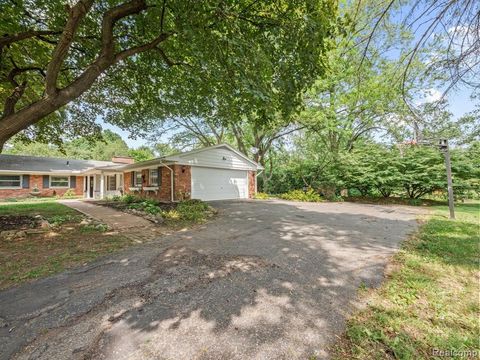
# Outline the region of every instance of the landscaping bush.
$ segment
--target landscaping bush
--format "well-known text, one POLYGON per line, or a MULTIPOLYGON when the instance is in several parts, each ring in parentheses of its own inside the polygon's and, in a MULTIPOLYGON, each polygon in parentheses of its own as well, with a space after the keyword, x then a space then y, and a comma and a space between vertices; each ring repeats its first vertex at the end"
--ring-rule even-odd
POLYGON ((203 221, 209 216, 213 213, 213 209, 209 205, 204 202, 200 200, 193 199, 191 200, 185 200, 178 203, 175 209, 168 210, 162 212, 162 216, 167 220, 179 221, 186 221, 198 223, 203 221))
POLYGON ((52 216, 47 218, 48 222, 52 225, 54 226, 58 226, 63 224, 67 222, 77 222, 81 217, 82 216, 72 215, 54 215, 52 216))
POLYGON ((158 202, 154 200, 150 199, 137 199, 135 200, 139 202, 132 202, 132 199, 128 198, 128 204, 127 208, 132 209, 143 211, 149 214, 154 215, 155 215, 161 212, 162 210, 158 204, 158 202))
POLYGON ((74 189, 69 189, 60 197, 68 199, 69 198, 74 198, 78 196, 75 193, 74 189))
POLYGON ((154 215, 155 215, 161 212, 161 208, 156 204, 149 202, 146 201, 142 203, 143 207, 143 211, 144 211, 149 214, 154 215))
POLYGON ((90 233, 101 232, 105 232, 108 230, 108 226, 105 224, 88 224, 86 225, 82 225, 80 228, 80 232, 83 233, 90 233))
POLYGON ((255 199, 259 199, 264 200, 269 199, 272 197, 269 194, 261 192, 258 192, 254 197, 255 199))
POLYGON ((174 204, 164 204, 160 203, 156 200, 129 196, 129 197, 124 196, 121 201, 126 202, 128 201, 126 208, 143 212, 149 215, 159 215, 166 220, 177 221, 185 221, 197 223, 204 220, 214 212, 213 208, 204 202, 196 199, 179 201, 181 202, 174 204))
MULTIPOLYGON (((300 189, 305 186, 315 189, 325 199, 331 200, 340 194, 341 189, 349 189, 349 196, 384 198, 394 197, 425 198, 437 193, 445 193, 447 188, 444 157, 438 148, 409 144, 401 146, 388 146, 366 142, 357 144, 352 150, 342 152, 330 160, 311 159, 307 156, 299 159, 293 157, 275 166, 267 184, 263 184, 261 176, 258 183, 260 189, 265 192, 276 193, 288 193, 294 189, 300 189)), ((457 200, 480 198, 480 168, 477 164, 480 152, 480 142, 474 142, 467 147, 456 147, 451 150, 451 161, 454 192, 457 200)))
POLYGON ((135 202, 137 202, 139 200, 138 197, 132 194, 126 194, 121 197, 121 201, 122 201, 128 204, 135 202))
POLYGON ((178 211, 174 209, 170 210, 162 212, 162 215, 165 220, 173 221, 180 220, 180 215, 178 211))
POLYGON ((296 201, 313 202, 321 202, 322 200, 321 196, 316 192, 312 189, 308 189, 307 191, 297 190, 293 190, 287 193, 282 194, 279 196, 281 199, 288 200, 296 201))
POLYGON ((210 206, 204 202, 199 200, 186 200, 181 202, 177 206, 176 210, 178 213, 180 218, 188 221, 199 222, 205 219, 207 214, 206 215, 207 210, 210 210, 210 206))

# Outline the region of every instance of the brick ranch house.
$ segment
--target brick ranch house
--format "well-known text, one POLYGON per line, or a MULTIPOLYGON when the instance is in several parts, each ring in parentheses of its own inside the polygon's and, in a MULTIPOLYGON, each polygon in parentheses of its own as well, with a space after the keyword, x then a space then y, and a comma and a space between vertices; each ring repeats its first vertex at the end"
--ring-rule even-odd
POLYGON ((87 199, 102 199, 109 196, 131 193, 168 202, 191 198, 205 200, 214 200, 252 198, 256 192, 256 179, 257 171, 262 170, 261 166, 225 143, 214 146, 176 154, 136 163, 129 157, 115 157, 110 161, 81 160, 13 155, 0 155, 0 199, 34 196, 45 196, 62 195, 69 190, 78 196, 82 196, 87 199))

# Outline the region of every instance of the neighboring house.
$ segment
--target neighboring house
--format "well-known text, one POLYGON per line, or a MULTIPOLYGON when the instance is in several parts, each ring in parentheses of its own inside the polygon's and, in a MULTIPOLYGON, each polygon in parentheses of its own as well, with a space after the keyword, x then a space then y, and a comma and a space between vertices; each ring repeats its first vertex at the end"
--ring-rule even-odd
POLYGON ((262 167, 228 145, 222 144, 206 148, 175 154, 137 163, 127 157, 115 157, 110 161, 79 160, 11 155, 0 155, 0 199, 30 196, 37 189, 41 196, 62 195, 70 189, 77 195, 89 199, 101 199, 109 196, 127 193, 133 193, 165 201, 176 201, 189 198, 205 200, 239 199, 253 197, 256 192, 256 172, 262 167))

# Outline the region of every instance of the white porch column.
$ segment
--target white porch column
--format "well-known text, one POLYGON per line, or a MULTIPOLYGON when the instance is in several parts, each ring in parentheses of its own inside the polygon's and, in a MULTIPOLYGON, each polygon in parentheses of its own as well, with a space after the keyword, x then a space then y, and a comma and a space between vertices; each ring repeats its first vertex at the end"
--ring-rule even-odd
POLYGON ((90 175, 88 175, 87 178, 87 191, 86 198, 89 199, 90 197, 90 175))
POLYGON ((101 173, 100 176, 100 199, 102 199, 104 198, 105 182, 105 177, 103 173, 101 173))

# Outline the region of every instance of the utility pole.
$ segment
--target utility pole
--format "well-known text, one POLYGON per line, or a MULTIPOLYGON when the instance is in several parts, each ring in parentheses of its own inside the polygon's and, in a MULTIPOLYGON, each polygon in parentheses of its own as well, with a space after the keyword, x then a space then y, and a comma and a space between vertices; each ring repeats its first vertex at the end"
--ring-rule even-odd
POLYGON ((450 216, 450 219, 455 219, 454 205, 453 183, 452 178, 451 165, 448 141, 447 139, 439 139, 439 147, 444 155, 446 168, 447 178, 448 200, 450 216))

